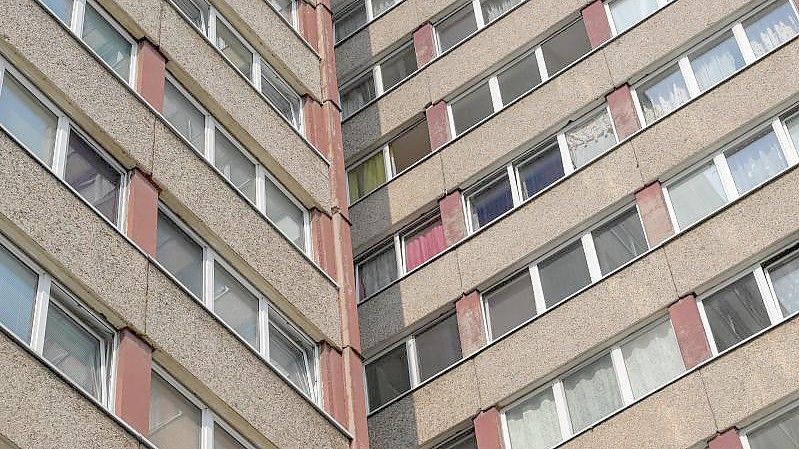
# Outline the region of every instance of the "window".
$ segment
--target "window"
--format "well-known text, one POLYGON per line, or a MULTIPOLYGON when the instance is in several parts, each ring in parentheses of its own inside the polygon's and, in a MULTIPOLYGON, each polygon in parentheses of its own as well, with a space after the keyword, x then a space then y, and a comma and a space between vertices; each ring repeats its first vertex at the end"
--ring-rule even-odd
POLYGON ((767 273, 780 309, 784 316, 789 316, 799 311, 799 258, 792 256, 784 260, 778 262, 768 268, 767 273))
POLYGON ((223 321, 227 323, 246 341, 255 348, 259 348, 258 321, 259 299, 252 293, 227 270, 217 262, 214 266, 214 280, 213 309, 223 321))
POLYGON ((116 226, 122 222, 122 193, 126 179, 123 169, 112 161, 59 110, 36 91, 9 67, 3 68, 4 61, 0 58, 0 125, 25 148, 49 168, 100 214, 116 226), (55 139, 60 132, 67 138, 55 139))
POLYGON ((592 232, 593 239, 600 268, 603 275, 607 275, 631 260, 644 253, 649 249, 637 208, 631 209, 592 232))
POLYGON ((165 89, 163 113, 165 118, 169 121, 182 136, 187 139, 194 148, 202 154, 205 154, 205 130, 206 114, 193 104, 191 100, 181 93, 181 92, 168 76, 165 83, 165 89))
POLYGON ((403 237, 403 251, 405 259, 405 269, 407 273, 438 254, 446 248, 446 243, 442 221, 440 217, 436 217, 435 219, 415 230, 403 237))
POLYGON ((487 82, 448 105, 451 111, 455 134, 458 135, 469 129, 495 112, 492 100, 492 94, 487 82))
POLYGON ((799 409, 792 404, 789 409, 784 411, 778 412, 775 416, 771 417, 763 424, 759 424, 751 430, 745 432, 742 438, 748 443, 744 446, 753 449, 795 449, 799 448, 799 409))
POLYGON ((522 163, 517 170, 523 198, 527 199, 532 197, 564 176, 564 168, 558 144, 554 142, 527 161, 522 163))
POLYGON ((614 0, 607 2, 607 6, 610 13, 611 22, 616 34, 620 34, 640 22, 666 4, 670 0, 614 0))
POLYGON ((470 432, 468 435, 456 437, 453 440, 436 447, 436 449, 477 449, 477 444, 475 436, 473 432, 470 432))
POLYGON ((377 17, 399 2, 401 0, 367 0, 371 2, 371 4, 373 13, 373 17, 377 17))
POLYGON ((342 88, 340 96, 342 107, 342 118, 344 119, 348 117, 376 98, 376 93, 373 74, 371 71, 351 84, 342 88))
POLYGON ((736 42, 733 32, 729 31, 710 42, 689 56, 690 63, 698 84, 699 90, 704 92, 734 74, 746 64, 742 53, 736 42))
POLYGON ((769 326, 770 321, 757 284, 754 275, 751 274, 720 290, 702 301, 703 308, 718 351, 722 351, 745 339, 769 326))
POLYGON ((574 169, 584 166, 616 145, 618 141, 613 122, 607 108, 602 108, 564 133, 565 141, 574 169))
POLYGON ((297 330, 289 321, 274 310, 269 309, 269 352, 270 362, 293 383, 304 392, 314 391, 316 380, 316 349, 314 344, 297 330))
POLYGON ((194 295, 200 299, 203 295, 203 275, 202 271, 203 255, 203 248, 198 244, 171 219, 164 213, 159 210, 157 225, 157 241, 156 258, 160 264, 194 295))
POLYGON ((744 194, 780 173, 788 166, 779 142, 774 132, 771 130, 764 135, 760 136, 740 147, 724 154, 729 166, 732 177, 739 193, 744 194))
POLYGON ((390 89, 416 71, 418 67, 415 50, 413 45, 408 45, 395 54, 391 56, 386 60, 380 64, 380 69, 382 77, 382 81, 383 91, 390 89))
POLYGON ((427 121, 423 120, 415 125, 408 131, 398 137, 389 143, 388 147, 392 163, 392 174, 395 175, 404 171, 417 162, 426 156, 431 153, 431 148, 429 131, 427 121))
POLYGON ((0 325, 29 345, 34 352, 48 361, 69 380, 90 396, 107 405, 109 400, 110 364, 114 335, 112 328, 104 323, 75 299, 50 276, 0 244, 0 325))
POLYGON ((230 28, 223 22, 218 20, 215 22, 216 30, 216 35, 215 44, 218 48, 242 74, 251 79, 252 79, 254 55, 230 28))
POLYGON ((486 308, 491 339, 494 340, 504 335, 513 329, 526 322, 536 315, 536 309, 529 270, 525 270, 502 285, 485 293, 483 298, 486 308))
POLYGON ((680 229, 684 229, 726 204, 728 199, 716 166, 710 163, 667 187, 668 196, 680 229))
POLYGON ((373 411, 439 373, 462 358, 456 314, 452 314, 410 337, 406 341, 366 364, 365 368, 368 396, 369 410, 373 411))
POLYGON ((365 2, 357 0, 339 16, 335 18, 334 28, 335 30, 335 40, 338 42, 351 35, 363 25, 367 23, 367 12, 365 2))
POLYGON ((217 128, 215 131, 213 150, 214 156, 214 166, 240 191, 251 201, 255 204, 256 198, 256 164, 246 156, 244 152, 239 148, 222 132, 217 128))
POLYGON ((181 12, 183 12, 189 20, 193 24, 203 31, 203 33, 207 33, 210 14, 210 5, 204 0, 173 0, 173 2, 181 12))
POLYGON ((502 412, 503 430, 511 449, 549 449, 602 420, 623 407, 631 404, 678 376, 685 371, 671 322, 667 319, 656 322, 605 352, 597 358, 570 372, 553 383, 508 407, 502 412))
POLYGON ((584 55, 591 51, 591 47, 583 21, 580 19, 542 44, 543 56, 546 66, 548 72, 551 76, 559 72, 567 67, 584 55))
POLYGON ((376 189, 386 182, 386 175, 385 166, 384 155, 383 151, 376 153, 364 162, 360 164, 348 172, 348 184, 350 203, 354 203, 357 200, 376 189))
POLYGON ((359 299, 363 300, 373 295, 398 278, 397 263, 395 249, 393 245, 382 250, 373 256, 366 260, 356 264, 356 274, 358 275, 359 299))
POLYGON ((506 175, 482 188, 476 192, 466 197, 469 214, 469 218, 472 230, 476 230, 495 220, 497 218, 514 207, 513 195, 510 182, 506 175))
POLYGON ((667 115, 691 99, 690 95, 683 75, 678 67, 667 70, 667 71, 637 88, 636 89, 641 106, 645 119, 645 123, 651 123, 667 115))
POLYGON ((294 128, 300 129, 302 121, 301 115, 302 101, 299 95, 294 92, 282 78, 270 67, 262 64, 261 71, 261 91, 271 102, 276 109, 294 128))
POLYGON ((483 20, 485 24, 492 22, 521 2, 523 0, 481 0, 480 3, 483 16, 483 20))
POLYGON ((587 263, 584 248, 582 242, 578 241, 561 250, 538 264, 538 268, 543 296, 546 306, 550 307, 587 286, 591 284, 591 277, 587 263))
POLYGON ((295 0, 268 0, 269 2, 276 10, 292 27, 296 28, 297 26, 295 19, 295 13, 296 7, 295 0))
POLYGON ((773 50, 799 33, 799 23, 794 9, 791 3, 787 1, 780 1, 757 15, 743 22, 743 27, 754 52, 755 57, 759 58, 773 50))
POLYGON ((503 104, 508 104, 541 83, 542 79, 536 55, 535 53, 530 53, 522 58, 496 76, 503 104))
POLYGON ((469 4, 435 25, 435 29, 438 41, 439 53, 443 53, 478 30, 478 24, 472 4, 469 4))
POLYGON ((299 248, 305 250, 308 246, 309 219, 307 210, 299 205, 294 199, 290 197, 286 191, 267 174, 265 178, 266 194, 266 204, 265 208, 266 214, 279 229, 299 248))

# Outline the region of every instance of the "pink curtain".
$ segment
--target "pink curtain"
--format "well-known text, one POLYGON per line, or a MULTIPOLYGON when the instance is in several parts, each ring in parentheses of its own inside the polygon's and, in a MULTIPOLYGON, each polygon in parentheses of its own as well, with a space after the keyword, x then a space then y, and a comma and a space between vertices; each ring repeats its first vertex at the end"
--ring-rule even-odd
POLYGON ((431 258, 438 254, 446 248, 442 221, 438 219, 410 237, 406 239, 405 243, 406 271, 412 270, 431 258))

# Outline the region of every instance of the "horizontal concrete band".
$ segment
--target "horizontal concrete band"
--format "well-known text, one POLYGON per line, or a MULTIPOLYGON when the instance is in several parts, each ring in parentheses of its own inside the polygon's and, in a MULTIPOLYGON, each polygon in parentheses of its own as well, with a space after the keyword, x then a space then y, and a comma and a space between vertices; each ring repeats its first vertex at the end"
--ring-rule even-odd
POLYGON ((320 410, 293 388, 251 349, 141 252, 80 200, 64 185, 4 134, 0 132, 0 188, 4 193, 0 206, 0 230, 18 246, 25 249, 33 259, 117 328, 129 327, 144 335, 155 349, 155 359, 246 437, 256 441, 267 439, 279 447, 306 447, 347 448, 350 440, 320 410), (78 246, 74 242, 88 242, 78 246))
POLYGON ((798 97, 799 87, 790 73, 791 61, 799 55, 799 43, 793 42, 752 66, 616 148, 600 159, 557 184, 548 191, 442 255, 360 306, 361 326, 364 350, 368 353, 385 346, 383 342, 406 329, 413 328, 427 317, 456 300, 465 292, 489 287, 513 271, 534 260, 613 210, 632 200, 632 195, 655 179, 665 181, 745 131, 786 107, 798 97), (714 127, 708 127, 696 117, 714 117, 714 127))
MULTIPOLYGON (((697 2, 678 0, 611 42, 473 130, 451 142, 409 171, 394 179, 353 206, 351 211, 355 253, 379 240, 387 229, 393 229, 407 217, 425 209, 438 198, 458 187, 466 187, 497 169, 500 165, 527 150, 535 143, 554 134, 568 123, 604 101, 604 97, 618 86, 630 81, 635 82, 646 73, 660 67, 668 57, 677 56, 698 38, 707 36, 718 25, 725 24, 743 11, 763 2, 759 0, 724 0, 706 8, 697 2), (507 133, 506 129, 514 129, 514 133, 507 133), (630 54, 641 55, 629 59, 630 54)), ((419 109, 408 113, 407 117, 420 113, 419 109)))
POLYGON ((8 3, 0 20, 0 27, 7 29, 6 40, 0 46, 18 68, 32 77, 38 87, 56 103, 125 167, 139 167, 153 173, 153 178, 162 190, 161 199, 210 243, 221 256, 271 298, 299 324, 309 329, 316 339, 326 338, 340 346, 341 338, 336 287, 324 273, 307 259, 230 186, 227 181, 160 119, 134 94, 104 68, 33 0, 8 3), (305 279, 306 283, 297 283, 298 277, 305 279), (38 33, 25 32, 37 28, 38 33))

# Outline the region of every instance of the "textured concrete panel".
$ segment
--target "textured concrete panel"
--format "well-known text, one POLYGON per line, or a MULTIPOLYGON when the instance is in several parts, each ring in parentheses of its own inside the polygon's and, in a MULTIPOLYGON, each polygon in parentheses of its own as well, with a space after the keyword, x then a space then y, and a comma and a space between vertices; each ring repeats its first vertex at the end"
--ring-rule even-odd
POLYGON ((723 429, 740 424, 755 414, 799 390, 799 374, 795 368, 799 351, 796 342, 799 337, 799 321, 795 319, 790 322, 761 336, 740 348, 723 356, 700 370, 705 384, 709 400, 712 405, 719 428, 723 429))
POLYGON ((799 202, 799 191, 795 188, 799 182, 799 171, 794 169, 783 177, 765 186, 699 226, 680 236, 666 247, 678 293, 682 296, 712 286, 746 265, 768 255, 786 243, 799 229, 799 217, 791 207, 782 207, 799 202))
POLYGON ((209 242, 221 251, 221 255, 251 279, 255 278, 258 287, 275 298, 274 291, 291 304, 292 308, 281 307, 296 320, 304 319, 311 322, 328 338, 337 343, 341 343, 341 327, 338 304, 338 291, 335 285, 314 266, 258 212, 194 151, 181 142, 172 131, 159 124, 156 132, 154 157, 156 170, 153 174, 154 180, 159 184, 184 207, 191 211, 192 216, 187 216, 185 211, 174 210, 177 214, 182 214, 190 224, 206 228, 221 241, 209 242), (302 318, 293 313, 294 307, 302 314, 302 318), (247 264, 242 264, 239 258, 247 264))
POLYGON ((358 254, 387 235, 392 230, 398 230, 399 225, 410 220, 414 215, 427 212, 434 207, 435 201, 444 195, 443 176, 440 156, 435 154, 411 170, 404 173, 357 203, 350 208, 350 218, 352 223, 353 245, 354 254, 358 254))
POLYGON ((446 429, 452 428, 479 412, 478 393, 476 387, 476 375, 474 363, 470 361, 463 364, 415 392, 369 418, 370 444, 371 449, 411 449, 423 445, 446 429))
POLYGON ((191 77, 194 81, 187 87, 207 108, 221 122, 277 177, 293 192, 301 188, 311 197, 299 198, 308 204, 312 201, 329 211, 331 200, 328 165, 301 136, 296 133, 253 87, 224 60, 220 53, 179 15, 174 8, 163 8, 161 50, 169 60, 168 67, 179 78, 191 77))
POLYGON ((154 358, 205 400, 233 425, 237 425, 242 418, 278 447, 302 449, 311 447, 323 449, 343 449, 348 447, 348 439, 319 413, 246 346, 212 317, 208 311, 188 295, 154 266, 150 266, 148 273, 149 289, 147 295, 147 333, 156 350, 154 358), (189 373, 189 377, 180 375, 175 364, 189 373))
POLYGON ((12 441, 22 449, 78 448, 85 449, 139 449, 138 441, 83 395, 56 375, 4 334, 0 334, 0 375, 4 379, 0 386, 0 433, 12 441))
MULTIPOLYGON (((82 284, 78 287, 89 291, 106 304, 99 305, 89 301, 89 297, 80 296, 103 313, 110 307, 118 318, 130 326, 140 330, 144 328, 145 299, 146 286, 142 281, 146 276, 146 258, 57 179, 4 133, 0 132, 0 203, 0 211, 3 232, 12 232, 12 226, 36 242, 56 268, 46 266, 57 279, 66 282, 70 281, 60 275, 63 269, 82 284)), ((68 284, 75 291, 76 286, 68 284)), ((32 251, 38 248, 28 247, 32 251)), ((31 254, 38 258, 39 254, 31 254)))
POLYGON ((743 128, 757 124, 759 120, 770 118, 766 114, 778 113, 787 101, 794 101, 799 89, 799 82, 795 75, 795 63, 799 57, 799 41, 795 41, 765 58, 686 107, 678 111, 633 139, 645 180, 652 180, 671 172, 686 161, 699 159, 720 142, 738 136, 743 128), (713 117, 713 126, 707 126, 707 117, 713 117))
POLYGON ((560 447, 567 449, 629 448, 634 449, 684 449, 711 437, 717 431, 711 407, 705 395, 702 380, 696 372, 669 386, 560 447))

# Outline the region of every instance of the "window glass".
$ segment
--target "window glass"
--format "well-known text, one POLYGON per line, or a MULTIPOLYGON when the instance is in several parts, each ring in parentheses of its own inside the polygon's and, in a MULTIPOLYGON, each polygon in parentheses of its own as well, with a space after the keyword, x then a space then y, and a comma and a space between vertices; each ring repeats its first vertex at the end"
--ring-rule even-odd
MULTIPOLYGON (((416 125, 410 130, 389 143, 389 148, 393 164, 394 173, 401 173, 412 165, 426 156, 431 153, 431 146, 427 121, 425 120, 416 125)), ((381 167, 382 169, 382 157, 381 159, 381 167)))
POLYGON ((350 202, 354 202, 377 188, 386 182, 386 178, 383 152, 379 151, 364 162, 348 172, 348 185, 350 198, 350 202))
POLYGON ((400 0, 371 0, 372 7, 373 11, 373 17, 376 17, 384 12, 400 0))
POLYGON ((202 298, 202 292, 203 276, 202 271, 203 249, 197 244, 172 221, 159 211, 157 226, 157 241, 156 258, 161 265, 198 298, 202 298))
POLYGON ((492 114, 494 111, 490 89, 488 83, 486 82, 467 94, 452 103, 451 108, 455 130, 455 134, 458 135, 492 114))
POLYGON ((348 117, 360 109, 376 97, 375 86, 371 70, 354 83, 344 89, 340 94, 342 106, 342 115, 344 119, 348 117))
POLYGON ((213 304, 214 312, 240 336, 255 348, 259 349, 258 332, 258 319, 259 299, 254 295, 223 267, 218 263, 214 263, 214 291, 213 304))
POLYGON ((446 443, 442 446, 436 448, 438 449, 478 449, 474 433, 465 437, 457 439, 457 441, 450 443, 446 443))
POLYGON ((611 356, 607 355, 567 377, 563 381, 567 403, 574 433, 577 433, 608 415, 623 405, 615 372, 612 365, 611 356))
POLYGON ((679 68, 676 65, 662 74, 640 86, 636 90, 644 115, 646 123, 651 123, 665 116, 691 99, 685 81, 679 68))
POLYGON ((491 338, 496 339, 533 317, 536 313, 532 286, 529 271, 525 270, 510 281, 496 289, 485 294, 484 299, 490 319, 491 338))
POLYGON ((114 223, 118 222, 118 214, 121 177, 120 173, 98 154, 94 149, 71 129, 69 139, 69 145, 66 158, 64 180, 78 192, 87 201, 95 207, 104 216, 114 223))
POLYGON ((787 129, 791 139, 795 147, 799 148, 799 115, 795 115, 784 122, 787 129))
POLYGON ((628 211, 592 232, 594 243, 602 274, 606 275, 648 250, 648 245, 637 209, 633 207, 628 211))
POLYGON ((201 410, 190 401, 159 375, 153 372, 152 377, 149 421, 150 425, 148 439, 160 449, 197 449, 200 445, 201 419, 201 410))
POLYGON ((542 44, 542 49, 547 70, 550 77, 559 72, 584 55, 591 51, 591 45, 589 41, 583 20, 578 20, 567 28, 542 44))
POLYGON ((70 24, 72 15, 74 0, 41 0, 61 21, 68 25, 70 24))
POLYGON ((512 65, 504 69, 497 76, 498 83, 503 105, 507 105, 541 83, 541 77, 537 61, 534 53, 530 53, 512 65))
POLYGON ((444 52, 466 38, 477 30, 477 24, 472 5, 470 3, 436 25, 435 27, 441 52, 444 52))
POLYGON ((267 175, 266 180, 266 214, 283 233, 302 250, 306 249, 305 222, 305 213, 303 209, 296 205, 288 195, 276 184, 267 175))
POLYGON ((359 277, 359 296, 361 300, 366 298, 372 295, 393 281, 398 278, 396 258, 393 244, 383 250, 373 257, 365 261, 358 264, 357 269, 359 277))
POLYGON ((523 0, 482 0, 480 1, 484 22, 487 24, 495 20, 515 5, 519 4, 523 0))
POLYGON ((88 46, 98 54, 101 59, 110 65, 113 70, 125 80, 129 80, 131 60, 132 44, 106 20, 99 13, 92 5, 87 3, 85 6, 85 14, 82 37, 88 46))
POLYGON ((799 32, 799 24, 791 4, 787 1, 782 1, 771 7, 754 17, 744 22, 743 26, 754 51, 756 57, 761 57, 794 36, 799 32))
POLYGON ((525 200, 535 195, 539 192, 564 176, 564 171, 558 144, 554 142, 551 146, 537 154, 531 159, 521 165, 518 169, 518 174, 525 200))
POLYGON ((365 3, 363 0, 356 0, 353 7, 342 16, 335 20, 335 37, 336 41, 339 41, 353 33, 367 22, 367 17, 365 3))
POLYGON ((285 118, 295 127, 299 126, 299 118, 300 100, 296 95, 274 71, 263 63, 262 66, 262 78, 261 91, 270 101, 284 118, 285 118))
POLYGON ((213 449, 246 449, 243 445, 231 435, 217 424, 215 424, 213 434, 213 449))
POLYGON ((367 364, 365 368, 369 406, 370 410, 374 410, 384 404, 410 389, 410 381, 406 346, 402 344, 373 362, 367 364))
POLYGON ((731 31, 729 31, 689 56, 692 68, 701 91, 706 91, 718 83, 732 75, 746 64, 739 47, 731 31))
POLYGON ((538 264, 538 268, 545 300, 547 307, 550 307, 590 284, 591 280, 583 247, 580 239, 538 264))
POLYGON ((165 117, 178 131, 184 137, 185 137, 196 150, 203 154, 205 149, 205 115, 186 98, 171 81, 167 79, 165 84, 163 113, 165 117))
POLYGON ((727 203, 727 197, 722 185, 721 180, 714 164, 711 162, 690 175, 668 187, 668 192, 677 221, 681 230, 703 218, 727 203))
POLYGON ((287 321, 270 309, 269 315, 270 319, 269 328, 269 352, 270 362, 274 365, 300 389, 307 394, 311 395, 311 387, 309 383, 310 366, 313 349, 294 335, 287 321))
POLYGON ((203 0, 172 0, 177 6, 189 19, 193 23, 202 30, 203 33, 207 33, 208 18, 210 13, 210 8, 208 3, 203 0))
POLYGON ((256 201, 256 165, 217 128, 215 132, 214 157, 214 165, 225 177, 253 203, 256 201))
POLYGON ((591 161, 611 148, 619 142, 614 131, 611 117, 605 108, 603 109, 585 121, 579 124, 575 127, 565 132, 566 141, 574 167, 579 168, 591 161))
POLYGON ((718 350, 722 351, 747 338, 768 326, 770 321, 755 280, 754 275, 750 274, 703 300, 704 307, 709 325, 718 350))
POLYGON ((220 20, 216 19, 216 45, 223 54, 231 61, 233 65, 245 75, 248 79, 252 79, 252 71, 254 55, 245 46, 228 26, 220 20))
POLYGON ((293 24, 293 6, 294 0, 268 0, 271 5, 275 7, 279 14, 291 24, 293 24))
POLYGON ((742 147, 725 154, 733 178, 738 192, 742 194, 747 192, 775 176, 788 166, 780 144, 774 132, 770 131, 765 135, 759 137, 742 147))
POLYGON ((469 197, 469 206, 472 224, 474 230, 478 229, 490 222, 509 210, 513 208, 513 202, 510 181, 505 174, 496 182, 469 197))
POLYGON ((413 44, 405 47, 397 53, 389 58, 380 65, 383 86, 383 90, 386 91, 394 86, 417 70, 418 69, 415 50, 413 44))
MULTIPOLYGON (((68 378, 76 383, 92 396, 99 399, 102 392, 101 357, 102 346, 101 341, 66 313, 57 305, 52 302, 48 306, 43 349, 43 357, 52 363, 68 378)), ((69 301, 65 294, 54 286, 51 293, 54 298, 60 301, 69 301)))
POLYGON ((667 320, 622 346, 622 353, 634 396, 637 399, 667 383, 685 370, 684 363, 671 322, 667 320))
POLYGON ((763 426, 748 434, 747 437, 750 449, 799 449, 799 409, 794 409, 782 415, 763 426))
POLYGON ((10 134, 23 144, 27 149, 49 166, 52 165, 58 118, 15 79, 8 72, 4 72, 0 94, 0 122, 10 134))
POLYGON ((633 26, 658 9, 657 0, 616 0, 608 3, 610 10, 612 19, 616 29, 617 33, 621 33, 633 26))
POLYGON ((404 238, 405 263, 407 272, 412 270, 438 254, 446 248, 443 225, 440 217, 425 225, 420 229, 405 237, 404 238))
POLYGON ((457 316, 453 314, 415 337, 416 349, 418 360, 420 381, 425 381, 462 358, 458 327, 457 316))
POLYGON ((551 387, 546 390, 528 399, 505 412, 510 442, 513 449, 548 449, 554 446, 563 439, 554 397, 551 387))
POLYGON ((768 273, 772 283, 774 291, 780 305, 783 315, 787 316, 799 311, 799 256, 794 258, 781 262, 774 266, 768 268, 768 273))
POLYGON ((21 339, 29 343, 33 316, 34 303, 38 282, 38 275, 28 268, 7 250, 0 245, 0 323, 21 339))

